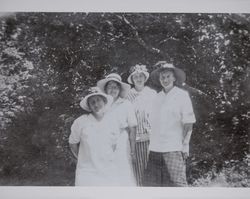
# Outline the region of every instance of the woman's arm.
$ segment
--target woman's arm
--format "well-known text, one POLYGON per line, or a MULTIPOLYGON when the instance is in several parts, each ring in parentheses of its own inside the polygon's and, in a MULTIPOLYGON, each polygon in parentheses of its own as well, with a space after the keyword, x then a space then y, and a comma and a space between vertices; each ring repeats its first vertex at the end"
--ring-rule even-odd
POLYGON ((183 148, 182 150, 184 154, 185 160, 189 155, 189 144, 191 137, 193 125, 192 123, 186 123, 185 125, 184 123, 183 132, 183 148))
POLYGON ((193 124, 191 123, 186 123, 185 125, 184 123, 183 132, 183 143, 184 145, 189 144, 192 132, 193 124))
POLYGON ((135 155, 135 151, 136 137, 136 127, 129 127, 129 138, 130 142, 131 154, 132 161, 134 162, 136 157, 135 155))
POLYGON ((78 158, 79 144, 70 144, 69 143, 70 149, 72 153, 76 159, 78 158))

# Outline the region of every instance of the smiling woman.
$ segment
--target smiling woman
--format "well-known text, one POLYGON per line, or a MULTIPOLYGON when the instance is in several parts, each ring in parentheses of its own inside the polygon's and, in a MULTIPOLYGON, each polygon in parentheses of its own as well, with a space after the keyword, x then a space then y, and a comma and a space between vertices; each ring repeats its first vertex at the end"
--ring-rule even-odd
MULTIPOLYGON (((97 87, 90 89, 89 95, 88 93, 80 103, 83 109, 90 112, 88 115, 83 115, 75 120, 71 128, 71 133, 69 139, 70 147, 74 155, 77 159, 77 165, 75 177, 75 186, 130 186, 134 185, 133 176, 128 167, 123 168, 126 162, 121 161, 121 148, 125 147, 121 141, 123 137, 120 132, 119 124, 112 114, 108 114, 108 109, 113 100, 111 96, 104 94, 97 87)), ((124 156, 123 159, 127 160, 124 156)))
POLYGON ((192 131, 192 125, 196 122, 191 100, 187 92, 175 86, 176 82, 181 86, 185 79, 185 73, 180 69, 173 66, 173 64, 168 64, 167 62, 161 61, 156 64, 157 69, 152 72, 154 76, 154 80, 158 82, 162 88, 162 91, 158 93, 154 101, 154 107, 152 113, 152 132, 150 137, 149 154, 149 159, 145 173, 145 177, 144 182, 146 186, 187 186, 186 173, 186 159, 189 153, 189 143, 192 131))
POLYGON ((149 73, 147 71, 146 65, 135 64, 137 65, 131 67, 130 74, 128 78, 128 82, 134 86, 128 94, 127 99, 129 99, 133 105, 135 109, 137 122, 138 122, 138 126, 136 132, 136 161, 134 167, 134 169, 137 181, 137 185, 142 186, 142 181, 144 170, 145 170, 148 158, 149 135, 151 130, 151 125, 149 119, 152 106, 152 101, 157 93, 154 90, 145 85, 149 77, 149 73))
POLYGON ((93 114, 97 116, 101 116, 100 111, 101 113, 101 109, 102 111, 104 107, 107 102, 106 98, 96 95, 98 96, 93 96, 88 99, 88 105, 93 114))
POLYGON ((108 82, 105 86, 105 92, 109 95, 111 95, 114 99, 114 100, 118 99, 121 88, 120 84, 112 80, 108 82))
MULTIPOLYGON (((97 86, 104 92, 109 95, 113 97, 113 102, 109 111, 119 122, 120 132, 123 138, 121 140, 123 147, 121 147, 121 152, 119 157, 121 163, 122 163, 124 159, 126 160, 125 164, 121 164, 120 163, 120 169, 125 171, 129 168, 132 176, 133 174, 132 162, 134 164, 136 159, 135 148, 135 141, 137 122, 134 108, 129 100, 125 99, 130 89, 130 85, 126 83, 122 82, 121 76, 115 73, 111 73, 103 79, 102 79, 97 82, 97 86)), ((135 178, 134 181, 135 184, 135 178)))

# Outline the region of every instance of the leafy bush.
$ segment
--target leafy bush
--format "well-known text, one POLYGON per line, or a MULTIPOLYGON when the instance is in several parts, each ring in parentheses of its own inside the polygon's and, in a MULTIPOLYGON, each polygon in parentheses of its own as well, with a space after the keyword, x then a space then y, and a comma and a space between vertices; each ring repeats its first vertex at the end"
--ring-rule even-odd
POLYGON ((195 180, 192 186, 217 187, 249 187, 250 185, 249 171, 248 167, 249 161, 249 157, 241 161, 236 161, 226 162, 224 167, 223 168, 220 172, 216 172, 216 169, 214 168, 205 174, 200 178, 195 180))

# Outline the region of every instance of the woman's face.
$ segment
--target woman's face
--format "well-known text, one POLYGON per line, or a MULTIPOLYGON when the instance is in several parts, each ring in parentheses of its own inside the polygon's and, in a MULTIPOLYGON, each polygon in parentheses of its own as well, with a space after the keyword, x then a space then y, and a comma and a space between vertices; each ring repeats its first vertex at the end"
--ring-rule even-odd
POLYGON ((88 102, 89 107, 92 112, 97 113, 104 108, 105 104, 106 104, 105 100, 102 96, 98 95, 93 96, 89 97, 88 102))
POLYGON ((135 86, 142 87, 143 87, 146 81, 146 78, 144 74, 142 73, 134 73, 136 74, 132 75, 132 79, 135 86))
POLYGON ((173 84, 175 81, 176 80, 173 72, 171 71, 162 71, 160 74, 159 79, 161 84, 163 88, 168 88, 172 86, 173 86, 173 84))
POLYGON ((120 87, 119 83, 116 82, 111 80, 111 81, 108 82, 106 86, 106 89, 105 90, 108 95, 110 95, 115 99, 117 99, 119 97, 120 91, 120 87))

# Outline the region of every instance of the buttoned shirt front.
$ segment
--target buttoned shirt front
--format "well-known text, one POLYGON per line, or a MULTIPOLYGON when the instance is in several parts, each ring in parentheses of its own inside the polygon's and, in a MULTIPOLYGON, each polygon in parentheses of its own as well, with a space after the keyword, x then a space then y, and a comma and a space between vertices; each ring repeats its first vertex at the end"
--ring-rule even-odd
POLYGON ((91 113, 87 115, 83 115, 76 119, 73 124, 71 128, 71 133, 69 139, 69 144, 75 144, 80 143, 78 156, 77 169, 83 170, 87 172, 104 172, 105 169, 113 169, 112 162, 114 157, 114 153, 112 150, 112 146, 113 142, 115 143, 119 135, 119 125, 117 121, 110 117, 107 113, 101 121, 97 121, 91 113))
POLYGON ((129 100, 122 98, 119 97, 116 101, 114 101, 110 108, 109 113, 110 114, 115 118, 112 118, 118 120, 118 121, 120 125, 120 129, 124 129, 128 127, 135 127, 137 126, 137 122, 135 112, 134 106, 132 104, 129 100))

